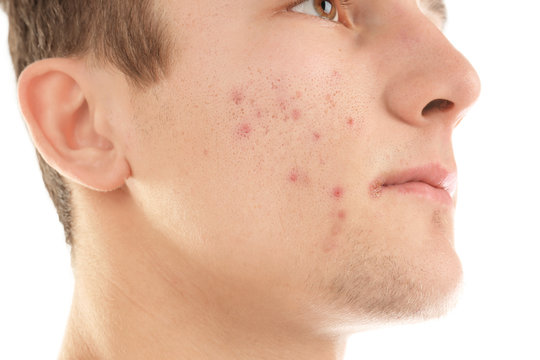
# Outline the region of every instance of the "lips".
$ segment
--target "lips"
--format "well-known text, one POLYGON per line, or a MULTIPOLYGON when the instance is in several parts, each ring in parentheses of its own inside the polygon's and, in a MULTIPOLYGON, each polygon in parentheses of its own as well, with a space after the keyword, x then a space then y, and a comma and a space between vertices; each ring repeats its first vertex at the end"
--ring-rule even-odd
POLYGON ((392 173, 375 182, 371 187, 370 191, 373 196, 380 197, 385 191, 397 191, 401 193, 414 195, 448 204, 453 204, 453 196, 456 190, 457 184, 457 172, 447 170, 441 165, 437 163, 432 163, 423 166, 406 169, 392 173))

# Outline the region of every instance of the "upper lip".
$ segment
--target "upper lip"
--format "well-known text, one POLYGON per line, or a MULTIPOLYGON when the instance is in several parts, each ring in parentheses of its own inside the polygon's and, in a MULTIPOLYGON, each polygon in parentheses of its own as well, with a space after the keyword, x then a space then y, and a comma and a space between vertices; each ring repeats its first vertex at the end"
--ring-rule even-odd
POLYGON ((446 190, 450 195, 454 195, 457 185, 457 172, 454 170, 448 170, 438 163, 431 163, 426 165, 411 168, 396 172, 391 174, 382 181, 382 186, 387 186, 398 185, 410 182, 423 182, 435 188, 446 190))

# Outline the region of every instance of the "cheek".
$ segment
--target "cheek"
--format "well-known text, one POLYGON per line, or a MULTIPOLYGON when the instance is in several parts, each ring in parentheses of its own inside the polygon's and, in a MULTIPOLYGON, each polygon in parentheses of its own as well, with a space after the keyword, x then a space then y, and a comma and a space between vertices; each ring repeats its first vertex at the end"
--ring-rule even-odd
MULTIPOLYGON (((225 128, 220 136, 227 136, 231 148, 240 151, 258 151, 253 147, 264 145, 262 150, 266 151, 266 157, 270 158, 274 155, 285 156, 292 160, 297 156, 312 156, 318 154, 329 154, 326 148, 341 139, 360 135, 361 123, 354 115, 346 110, 352 108, 346 104, 343 94, 342 74, 336 70, 329 70, 327 74, 319 79, 310 76, 303 78, 299 76, 266 74, 262 77, 260 73, 247 76, 250 80, 237 84, 225 89, 226 97, 223 101, 225 106, 222 112, 226 114, 225 128)), ((325 165, 326 161, 323 156, 319 156, 319 165, 325 165)), ((294 174, 288 177, 294 182, 298 176, 294 174)))
POLYGON ((311 239, 317 239, 317 246, 326 253, 339 247, 339 241, 347 222, 347 202, 351 199, 346 175, 342 170, 347 158, 347 143, 358 143, 343 139, 353 139, 361 135, 360 121, 347 111, 348 107, 342 103, 341 74, 337 71, 331 70, 320 80, 271 75, 232 86, 226 91, 225 101, 228 115, 224 128, 219 133, 220 145, 216 148, 220 153, 221 174, 229 173, 243 194, 238 194, 238 202, 249 199, 265 206, 252 214, 272 223, 279 219, 282 231, 300 234, 312 233, 311 239))

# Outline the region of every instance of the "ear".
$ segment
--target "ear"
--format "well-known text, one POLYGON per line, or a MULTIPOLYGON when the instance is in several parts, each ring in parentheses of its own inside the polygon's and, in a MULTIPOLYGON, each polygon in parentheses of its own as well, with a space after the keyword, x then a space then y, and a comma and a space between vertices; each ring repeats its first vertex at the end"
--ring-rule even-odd
POLYGON ((106 104, 99 95, 104 85, 91 81, 92 75, 83 59, 53 58, 38 61, 30 65, 21 73, 18 83, 18 93, 21 110, 31 137, 36 148, 47 163, 65 177, 90 189, 101 191, 110 191, 121 187, 131 174, 130 165, 121 150, 120 139, 115 139, 108 123, 106 104))

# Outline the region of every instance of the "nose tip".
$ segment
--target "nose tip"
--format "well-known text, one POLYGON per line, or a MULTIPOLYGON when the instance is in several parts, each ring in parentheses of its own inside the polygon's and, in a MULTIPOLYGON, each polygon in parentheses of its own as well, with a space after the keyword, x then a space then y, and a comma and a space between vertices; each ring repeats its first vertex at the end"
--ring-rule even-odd
POLYGON ((426 26, 422 26, 423 32, 415 34, 418 39, 415 46, 411 47, 410 42, 403 44, 396 40, 395 49, 399 54, 388 68, 391 75, 388 79, 384 94, 386 106, 390 113, 401 120, 414 125, 421 125, 434 118, 444 118, 446 122, 456 124, 468 108, 472 106, 479 96, 481 87, 479 76, 467 59, 451 45, 444 35, 433 26, 426 31, 426 26))

